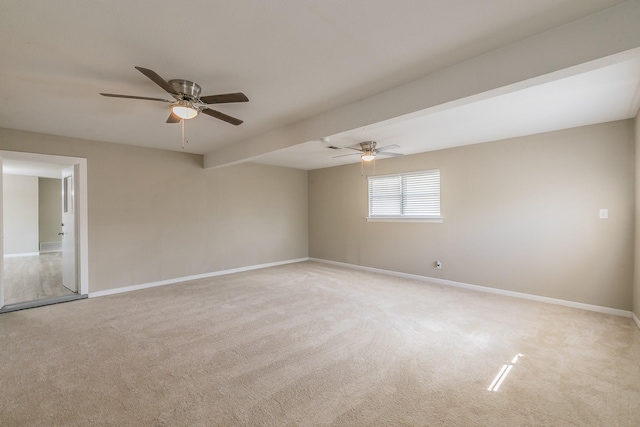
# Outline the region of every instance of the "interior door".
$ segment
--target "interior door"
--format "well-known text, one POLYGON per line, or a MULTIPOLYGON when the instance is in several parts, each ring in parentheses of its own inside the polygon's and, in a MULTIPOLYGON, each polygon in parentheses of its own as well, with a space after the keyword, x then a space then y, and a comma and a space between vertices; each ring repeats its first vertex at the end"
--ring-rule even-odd
POLYGON ((75 202, 75 165, 64 168, 62 174, 62 222, 61 226, 62 244, 62 280, 64 286, 73 292, 77 292, 77 274, 76 265, 77 261, 76 244, 76 228, 75 213, 76 209, 75 202))

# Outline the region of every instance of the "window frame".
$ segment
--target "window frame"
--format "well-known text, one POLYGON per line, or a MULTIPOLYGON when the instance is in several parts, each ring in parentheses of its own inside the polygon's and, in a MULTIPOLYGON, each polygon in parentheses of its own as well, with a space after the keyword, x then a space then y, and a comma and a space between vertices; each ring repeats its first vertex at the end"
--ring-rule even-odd
MULTIPOLYGON (((442 223, 443 219, 441 207, 441 173, 440 169, 431 169, 420 171, 372 176, 367 176, 367 195, 368 215, 364 218, 368 221, 379 222, 415 222, 442 223), (437 201, 438 215, 407 215, 402 212, 406 207, 407 194, 406 183, 406 177, 432 174, 437 172, 437 192, 431 190, 431 194, 437 194, 437 201), (372 215, 372 180, 387 178, 400 178, 399 189, 400 193, 393 196, 389 199, 399 197, 398 206, 400 210, 400 214, 383 215, 372 215)), ((426 177, 427 180, 433 180, 435 177, 426 177)))

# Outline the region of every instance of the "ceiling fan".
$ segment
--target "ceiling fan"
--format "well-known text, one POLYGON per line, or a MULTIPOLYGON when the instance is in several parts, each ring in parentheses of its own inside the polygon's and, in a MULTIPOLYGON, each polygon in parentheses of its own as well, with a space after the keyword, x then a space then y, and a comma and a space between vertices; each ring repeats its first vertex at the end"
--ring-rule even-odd
POLYGON ((165 102, 171 104, 171 112, 165 123, 178 123, 184 120, 195 118, 200 112, 234 125, 240 125, 243 121, 234 117, 225 114, 219 111, 208 108, 205 104, 216 104, 242 102, 249 102, 248 98, 242 92, 204 96, 200 96, 201 88, 198 84, 187 80, 179 79, 165 80, 154 71, 146 68, 136 66, 135 68, 171 95, 175 99, 172 101, 167 99, 136 96, 105 93, 100 93, 102 96, 145 100, 165 102))
MULTIPOLYGON (((359 146, 345 147, 345 148, 357 151, 361 153, 360 156, 363 161, 367 162, 371 161, 375 159, 377 155, 381 155, 395 157, 403 156, 405 154, 390 152, 386 150, 395 148, 399 148, 399 146, 394 144, 385 146, 384 147, 376 148, 377 143, 374 141, 366 141, 359 143, 359 146)), ((358 154, 356 153, 351 153, 338 156, 334 156, 334 158, 348 156, 358 154)))

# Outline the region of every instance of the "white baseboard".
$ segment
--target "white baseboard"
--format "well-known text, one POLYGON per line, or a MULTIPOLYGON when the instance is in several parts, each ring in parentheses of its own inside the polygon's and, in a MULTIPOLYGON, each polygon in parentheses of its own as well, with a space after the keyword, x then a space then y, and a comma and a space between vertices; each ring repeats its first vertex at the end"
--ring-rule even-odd
MULTIPOLYGON (((469 284, 431 277, 405 273, 333 261, 310 257, 302 258, 262 264, 231 269, 147 283, 88 293, 89 298, 98 297, 133 291, 183 282, 219 276, 254 270, 307 261, 312 261, 350 268, 365 271, 430 282, 443 285, 490 293, 518 298, 531 300, 591 311, 632 318, 640 330, 640 320, 633 312, 617 309, 546 297, 476 285, 469 284)), ((5 255, 10 256, 38 255, 38 253, 31 254, 5 255)))
POLYGON ((101 291, 89 292, 88 296, 89 298, 105 296, 155 287, 179 283, 189 281, 237 273, 276 266, 301 262, 310 260, 307 258, 300 258, 298 259, 294 259, 244 267, 213 272, 189 276, 170 279, 154 282, 122 287, 101 291))
POLYGON ((58 240, 60 241, 45 242, 41 242, 40 245, 40 253, 57 252, 61 252, 62 250, 62 240, 58 240))
POLYGON ((375 268, 345 263, 321 259, 310 257, 309 260, 329 264, 355 269, 394 276, 430 282, 432 283, 478 291, 547 303, 597 312, 625 317, 629 318, 633 317, 636 323, 640 328, 640 322, 636 316, 630 311, 564 300, 524 293, 517 292, 482 286, 458 282, 442 279, 375 268))
POLYGON ((33 256, 37 256, 41 253, 37 252, 30 252, 32 253, 28 253, 10 254, 4 254, 4 257, 7 258, 20 257, 33 256))

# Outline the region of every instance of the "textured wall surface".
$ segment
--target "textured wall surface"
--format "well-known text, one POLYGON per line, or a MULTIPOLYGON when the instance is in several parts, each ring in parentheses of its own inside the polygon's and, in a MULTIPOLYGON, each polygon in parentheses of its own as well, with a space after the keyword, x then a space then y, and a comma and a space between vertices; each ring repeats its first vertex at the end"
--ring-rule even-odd
POLYGON ((443 224, 367 222, 367 181, 360 175, 360 164, 317 170, 309 173, 310 257, 378 268, 625 310, 630 310, 632 305, 634 258, 634 147, 633 122, 628 120, 376 161, 376 175, 440 168, 441 172, 441 196, 443 224), (609 219, 599 219, 600 208, 608 209, 609 219), (444 263, 441 270, 435 269, 434 262, 439 259, 444 263))
POLYGON ((3 175, 3 204, 4 254, 16 254, 35 253, 39 251, 38 240, 38 178, 30 176, 10 175, 3 175))
POLYGON ((252 164, 246 164, 215 170, 202 170, 202 156, 182 153, 0 129, 0 149, 87 158, 88 174, 89 291, 93 292, 241 267, 306 257, 308 253, 307 226, 307 171, 252 164))

